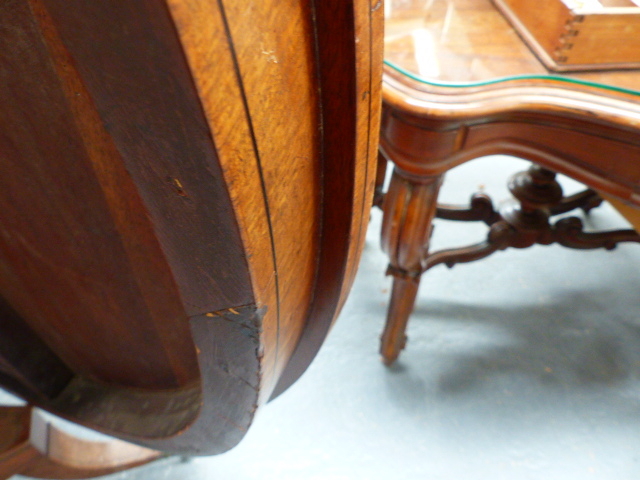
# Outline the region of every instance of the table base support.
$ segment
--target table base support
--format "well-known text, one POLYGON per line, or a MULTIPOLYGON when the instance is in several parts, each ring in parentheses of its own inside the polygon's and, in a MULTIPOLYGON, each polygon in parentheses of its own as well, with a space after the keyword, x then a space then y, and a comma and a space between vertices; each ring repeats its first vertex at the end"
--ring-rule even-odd
POLYGON ((444 264, 451 267, 459 263, 467 263, 485 258, 498 251, 510 248, 527 248, 536 244, 545 245, 558 244, 575 249, 613 249, 621 242, 640 242, 640 234, 633 229, 625 229, 602 232, 585 232, 582 221, 577 217, 564 217, 552 223, 552 217, 580 208, 586 213, 601 204, 602 200, 596 192, 589 190, 565 197, 554 172, 534 164, 526 171, 517 173, 510 179, 509 189, 514 198, 497 212, 490 197, 484 194, 474 194, 468 208, 448 205, 438 205, 436 212, 437 218, 460 221, 483 221, 490 227, 486 240, 470 246, 443 250, 430 253, 426 243, 420 270, 407 271, 394 265, 389 267, 387 274, 394 276, 394 286, 386 325, 382 337, 381 353, 385 364, 390 365, 395 361, 406 342, 406 325, 413 306, 421 274, 437 265, 444 264))

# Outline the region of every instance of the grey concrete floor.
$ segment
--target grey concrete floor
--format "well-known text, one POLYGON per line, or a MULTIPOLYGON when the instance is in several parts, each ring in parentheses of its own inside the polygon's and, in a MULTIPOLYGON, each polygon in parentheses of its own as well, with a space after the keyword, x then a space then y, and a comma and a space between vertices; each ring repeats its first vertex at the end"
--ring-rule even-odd
MULTIPOLYGON (((170 459, 106 478, 111 480, 388 479, 620 479, 638 479, 640 467, 640 245, 621 246, 613 252, 598 251, 580 252, 553 246, 501 252, 481 262, 447 269, 441 265, 425 275, 409 328, 409 342, 398 364, 386 369, 379 361, 377 349, 391 282, 384 275, 386 260, 379 247, 380 214, 374 211, 359 273, 347 304, 321 352, 304 377, 287 392, 260 411, 251 430, 238 447, 222 456, 187 460, 170 459)), ((483 189, 498 199, 506 197, 506 176, 527 164, 503 157, 483 158, 450 173, 442 196, 445 201, 465 202, 473 191, 483 189)), ((434 237, 435 247, 466 244, 483 238, 485 227, 438 222, 434 237)), ((585 222, 595 228, 611 228, 625 225, 607 204, 593 212, 585 222)), ((573 182, 566 181, 567 191, 577 188, 573 182)))

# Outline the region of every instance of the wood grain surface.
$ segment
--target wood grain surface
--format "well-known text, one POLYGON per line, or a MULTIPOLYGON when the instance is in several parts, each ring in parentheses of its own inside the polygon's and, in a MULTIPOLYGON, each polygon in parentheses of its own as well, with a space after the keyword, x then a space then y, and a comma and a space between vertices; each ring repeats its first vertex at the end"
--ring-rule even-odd
MULTIPOLYGON (((639 91, 638 70, 621 70, 603 71, 593 70, 563 73, 550 72, 490 0, 388 0, 385 5, 387 12, 385 27, 385 60, 390 62, 424 79, 434 81, 467 83, 489 81, 516 75, 557 75, 563 78, 594 82, 639 91)), ((535 17, 549 24, 555 23, 554 12, 550 7, 548 11, 535 17)))
MULTIPOLYGON (((389 29, 386 41, 389 64, 385 68, 383 80, 383 113, 380 142, 381 151, 395 166, 389 191, 384 200, 383 247, 390 260, 389 274, 394 275, 394 286, 381 347, 384 363, 394 362, 405 343, 405 330, 421 275, 429 266, 428 243, 440 179, 450 170, 466 162, 489 155, 504 154, 534 162, 552 177, 558 172, 573 178, 621 203, 626 211, 640 207, 640 112, 637 93, 615 87, 638 88, 638 72, 588 72, 567 76, 550 75, 488 1, 451 0, 446 2, 409 0, 388 3, 389 29), (574 80, 591 80, 602 84, 579 82, 574 80)), ((460 249, 458 260, 442 255, 441 262, 451 266, 459 262, 483 258, 492 252, 510 245, 521 248, 532 245, 537 227, 509 243, 508 236, 518 228, 518 218, 513 216, 513 227, 505 222, 490 231, 486 250, 479 244, 478 248, 460 249)), ((545 210, 554 201, 525 202, 528 192, 519 198, 532 220, 538 212, 548 228, 545 210)), ((633 242, 638 240, 632 229, 624 233, 633 242)), ((541 192, 544 184, 531 180, 541 192)))
POLYGON ((2 272, 0 278, 2 294, 64 362, 81 374, 134 387, 168 388, 194 381, 198 377, 195 356, 188 344, 188 323, 180 304, 175 285, 139 194, 95 110, 94 105, 71 63, 64 55, 41 5, 33 3, 33 13, 27 2, 3 2, 2 69, 3 74, 1 130, 3 173, 1 260, 2 272))
POLYGON ((640 68, 640 8, 629 0, 600 2, 602 9, 597 9, 568 4, 559 0, 530 1, 526 0, 492 0, 497 9, 499 9, 548 69, 562 71, 605 69, 609 70, 636 69, 640 68))
POLYGON ((299 378, 315 356, 342 306, 353 282, 362 250, 375 186, 380 117, 382 64, 383 16, 383 0, 353 0, 345 9, 345 2, 324 1, 315 3, 315 15, 322 117, 322 174, 323 190, 321 218, 322 222, 318 268, 312 303, 305 322, 305 328, 288 365, 280 379, 273 395, 279 394, 299 378))
POLYGON ((97 441, 85 439, 72 435, 27 406, 25 407, 0 407, 0 430, 4 434, 0 444, 0 479, 8 479, 17 474, 29 477, 59 479, 77 479, 97 477, 142 465, 160 457, 160 453, 113 439, 97 441))
POLYGON ((553 170, 567 175, 591 187, 633 205, 640 205, 640 146, 638 139, 640 112, 635 95, 595 87, 579 86, 552 79, 516 80, 490 85, 461 88, 436 87, 412 80, 390 68, 385 78, 385 102, 388 107, 384 116, 381 140, 384 149, 402 169, 422 175, 441 174, 461 163, 490 154, 507 154, 537 162, 553 170))
POLYGON ((9 335, 0 345, 0 385, 66 418, 159 451, 193 454, 217 454, 234 446, 246 433, 259 406, 297 379, 314 357, 347 295, 362 248, 376 175, 376 154, 380 116, 382 56, 382 3, 359 0, 253 2, 173 0, 107 1, 10 0, 0 5, 0 160, 4 174, 0 191, 0 297, 4 298, 0 328, 9 335))

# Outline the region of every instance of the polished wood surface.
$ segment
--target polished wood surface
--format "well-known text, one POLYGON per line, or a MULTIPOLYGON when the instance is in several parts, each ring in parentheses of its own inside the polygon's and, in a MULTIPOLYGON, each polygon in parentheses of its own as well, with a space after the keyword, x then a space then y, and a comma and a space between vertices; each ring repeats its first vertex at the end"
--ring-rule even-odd
MULTIPOLYGON (((2 110, 2 129, 3 172, 12 172, 3 179, 1 260, 3 273, 0 280, 1 293, 66 364, 83 375, 132 387, 170 388, 191 383, 198 379, 196 358, 189 344, 188 320, 181 307, 178 293, 139 192, 135 187, 112 137, 106 131, 86 89, 60 41, 41 3, 9 1, 2 4, 3 33, 1 54, 3 67, 2 110), (109 343, 102 341, 87 349, 86 339, 109 339, 109 343)), ((124 102, 118 105, 132 122, 136 119, 124 102)), ((153 146, 153 137, 145 136, 140 141, 153 146)), ((118 81, 111 79, 110 88, 116 88, 118 81)))
MULTIPOLYGON (((637 93, 621 91, 604 86, 577 83, 547 73, 489 1, 452 0, 440 2, 391 2, 388 6, 388 16, 385 57, 392 62, 385 69, 383 92, 384 103, 381 136, 381 151, 395 166, 390 192, 384 197, 383 245, 390 258, 389 273, 394 276, 394 286, 380 350, 386 363, 394 362, 405 343, 405 330, 420 276, 430 266, 428 241, 437 194, 425 197, 425 204, 411 202, 412 197, 439 180, 450 169, 479 157, 495 154, 505 154, 532 161, 554 172, 563 173, 617 200, 629 208, 640 208, 640 105, 637 93), (414 252, 411 261, 403 262, 403 252, 414 252), (535 76, 518 76, 532 73, 543 73, 535 76), (405 193, 394 194, 398 188, 405 193)), ((640 77, 636 72, 580 73, 570 78, 603 82, 620 87, 637 88, 640 77)), ((495 229, 489 232, 488 247, 460 252, 460 259, 449 263, 480 258, 497 249, 506 248, 512 240, 519 246, 520 240, 495 229)), ((631 231, 620 236, 636 242, 638 237, 631 231)), ((536 239, 537 234, 524 232, 522 238, 536 239)))
POLYGON ((436 212, 438 193, 443 179, 442 175, 426 176, 419 178, 408 176, 396 169, 393 173, 388 191, 385 196, 382 232, 382 248, 390 258, 388 273, 394 276, 391 301, 388 311, 390 316, 381 339, 381 352, 384 362, 389 365, 395 361, 406 342, 405 329, 416 298, 425 256, 428 252, 432 221, 436 212))
POLYGON ((160 457, 160 453, 117 440, 88 440, 70 434, 28 407, 0 407, 0 430, 4 435, 0 443, 0 479, 9 479, 15 474, 37 478, 66 479, 76 478, 81 479, 101 476, 144 464, 160 457))
POLYGON ((310 363, 340 310, 352 282, 363 243, 376 177, 382 66, 382 2, 362 0, 311 2, 296 0, 256 3, 226 1, 148 0, 132 3, 43 0, 9 1, 0 5, 0 142, 3 177, 0 198, 0 311, 0 384, 31 402, 71 420, 165 453, 216 454, 233 447, 244 435, 260 405, 292 384, 310 363))
POLYGON ((221 5, 215 2, 175 1, 170 3, 211 129, 220 146, 218 152, 226 181, 233 186, 232 202, 237 210, 258 307, 270 306, 264 313, 262 327, 265 338, 264 365, 269 378, 277 378, 299 338, 312 292, 321 225, 319 216, 322 186, 318 184, 320 139, 316 127, 319 117, 318 86, 314 71, 312 23, 309 8, 301 3, 281 2, 275 10, 250 9, 244 4, 221 5), (275 16, 288 26, 287 32, 267 28, 275 16), (239 45, 224 45, 225 39, 218 35, 225 30, 230 37, 244 39, 239 45), (290 36, 301 39, 297 46, 300 55, 293 55, 288 46, 290 36), (201 52, 216 47, 221 50, 216 62, 201 52), (273 134, 273 118, 280 118, 277 136, 273 134), (301 237, 297 238, 289 233, 294 223, 301 237), (284 121, 291 109, 299 113, 284 121), (248 30, 244 27, 249 23, 257 27, 248 30), (290 202, 294 202, 297 208, 290 208, 290 202), (291 89, 296 83, 301 88, 291 89))
POLYGON ((580 2, 568 2, 561 0, 492 0, 522 38, 549 70, 559 71, 639 69, 640 65, 640 8, 630 0, 599 0, 600 8, 580 2))
POLYGON ((323 120, 322 133, 324 140, 322 177, 324 185, 322 215, 323 227, 314 296, 300 340, 276 388, 274 395, 281 393, 301 375, 315 356, 344 303, 354 280, 366 233, 376 180, 377 158, 382 93, 383 17, 383 0, 357 0, 347 9, 342 0, 334 2, 319 2, 316 14, 318 41, 322 47, 319 52, 320 74, 323 120))
POLYGON ((383 148, 400 168, 421 175, 441 174, 461 163, 493 153, 507 154, 541 163, 555 171, 566 174, 594 188, 636 205, 640 205, 640 163, 633 160, 640 155, 637 130, 640 119, 640 108, 635 95, 614 92, 598 88, 576 88, 571 84, 550 80, 504 82, 483 87, 457 88, 434 88, 421 82, 413 81, 389 67, 385 77, 385 107, 381 143, 383 148))
MULTIPOLYGON (((544 65, 521 39, 506 19, 494 6, 490 0, 389 0, 386 4, 385 60, 427 80, 468 83, 487 81, 515 75, 552 75, 544 65)), ((640 74, 636 71, 594 71, 553 74, 566 78, 599 83, 634 90, 640 90, 640 74)))

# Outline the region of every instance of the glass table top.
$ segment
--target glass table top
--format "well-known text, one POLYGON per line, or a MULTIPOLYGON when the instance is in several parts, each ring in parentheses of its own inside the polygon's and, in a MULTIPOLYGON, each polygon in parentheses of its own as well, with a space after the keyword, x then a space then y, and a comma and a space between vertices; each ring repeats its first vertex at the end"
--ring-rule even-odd
POLYGON ((498 11, 490 0, 385 0, 385 64, 404 74, 425 83, 450 86, 466 86, 488 84, 516 78, 531 79, 556 79, 562 82, 593 85, 613 90, 619 90, 629 93, 640 94, 640 70, 593 71, 564 73, 550 72, 522 40, 504 16, 498 11))

